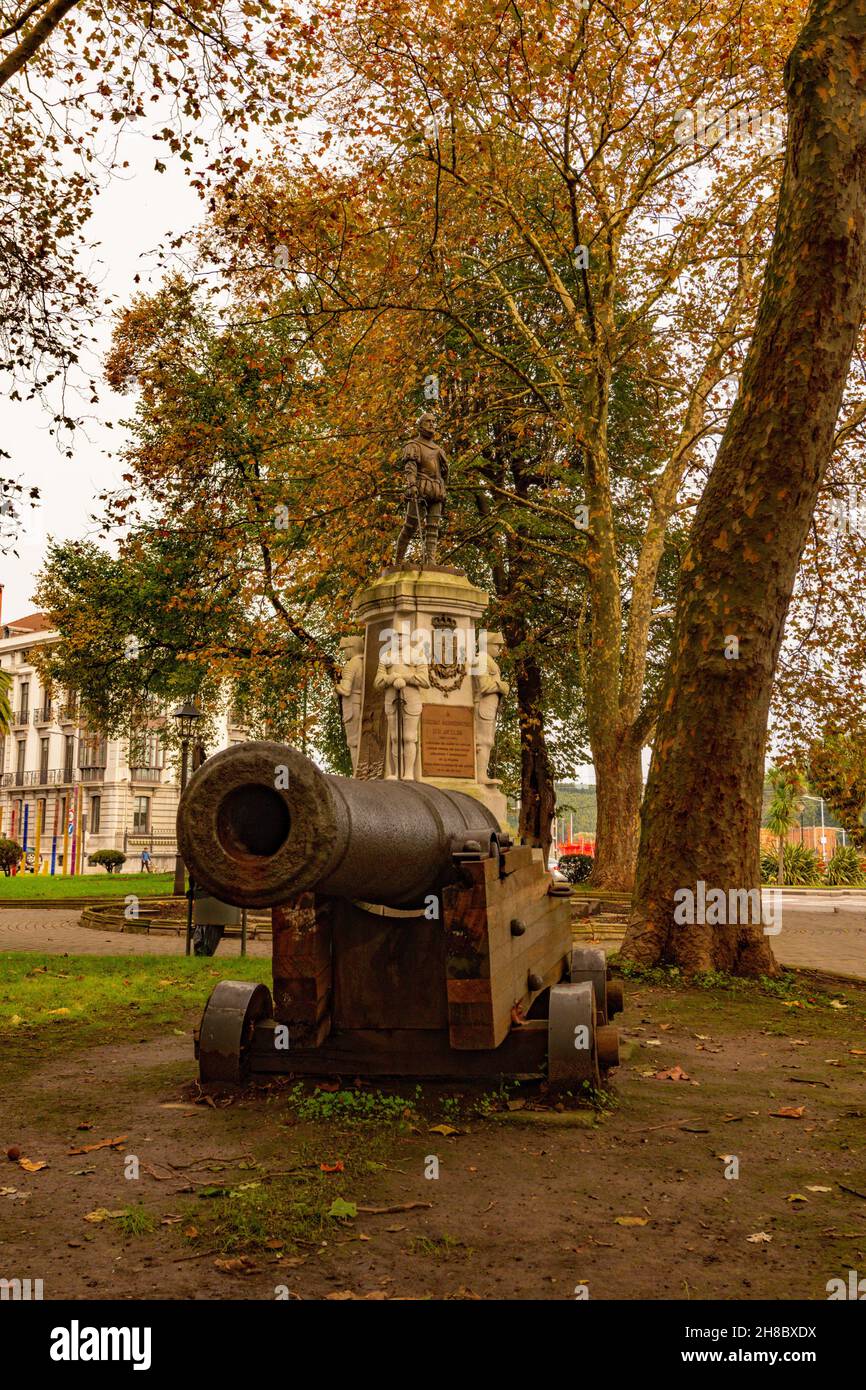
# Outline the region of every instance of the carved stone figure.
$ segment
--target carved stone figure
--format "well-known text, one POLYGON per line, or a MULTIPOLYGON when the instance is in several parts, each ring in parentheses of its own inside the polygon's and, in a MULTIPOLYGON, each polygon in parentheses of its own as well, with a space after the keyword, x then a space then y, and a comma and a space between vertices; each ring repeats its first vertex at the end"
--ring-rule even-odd
POLYGON ((476 771, 479 782, 489 782, 489 764, 496 731, 496 723, 502 699, 508 694, 510 687, 503 679, 496 659, 504 648, 504 638, 501 632, 487 634, 486 651, 480 659, 481 670, 473 675, 473 690, 475 702, 476 771))
POLYGON ((420 690, 431 686, 426 661, 416 660, 410 664, 395 657, 386 649, 379 664, 374 681, 375 689, 384 690, 384 704, 389 733, 389 769, 385 776, 387 780, 414 779, 418 750, 420 718, 423 704, 420 690))
POLYGON ((354 771, 357 765, 364 677, 364 663, 363 658, 364 638, 359 636, 349 636, 341 640, 339 645, 345 654, 339 680, 336 689, 341 701, 343 724, 354 771))
POLYGON ((426 412, 418 421, 418 434, 404 446, 402 457, 407 505, 404 523, 396 544, 395 564, 399 566, 403 563, 410 541, 420 530, 423 549, 422 564, 435 564, 448 476, 448 464, 443 450, 435 440, 435 419, 426 412))

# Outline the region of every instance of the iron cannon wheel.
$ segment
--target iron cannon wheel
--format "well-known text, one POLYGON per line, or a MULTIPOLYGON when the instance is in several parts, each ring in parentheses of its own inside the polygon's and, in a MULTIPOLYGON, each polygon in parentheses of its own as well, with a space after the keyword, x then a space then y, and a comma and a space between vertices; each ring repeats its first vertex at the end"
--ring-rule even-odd
POLYGON ((600 1077, 597 1051, 594 991, 590 980, 552 986, 549 997, 548 1040, 548 1078, 552 1083, 565 1084, 586 1081, 597 1087, 600 1083, 600 1077))
POLYGON ((200 1081, 243 1084, 249 1077, 251 1045, 256 1024, 273 1013, 270 991, 264 984, 226 980, 216 985, 205 1007, 199 1034, 200 1081))
POLYGON ((596 1005, 603 1022, 607 1022, 610 1015, 607 995, 608 989, 606 958, 603 951, 597 948, 581 947, 573 947, 571 953, 569 963, 569 976, 571 983, 590 982, 594 990, 596 1005))

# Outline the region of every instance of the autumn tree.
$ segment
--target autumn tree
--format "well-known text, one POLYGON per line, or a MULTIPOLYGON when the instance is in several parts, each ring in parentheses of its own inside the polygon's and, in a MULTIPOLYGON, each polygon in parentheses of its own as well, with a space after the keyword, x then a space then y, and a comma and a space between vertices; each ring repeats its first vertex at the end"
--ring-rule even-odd
POLYGON ((788 143, 775 232, 742 385, 698 510, 681 572, 673 649, 643 811, 640 861, 632 920, 623 948, 627 958, 645 963, 669 961, 691 970, 714 968, 750 973, 775 970, 771 949, 760 924, 680 925, 674 919, 674 893, 701 878, 726 890, 751 889, 759 885, 759 828, 768 714, 774 675, 795 578, 837 432, 837 421, 863 313, 866 277, 866 9, 861 0, 815 0, 784 70, 788 104, 788 143))
POLYGON ((177 158, 203 195, 212 179, 229 180, 247 168, 244 148, 251 129, 281 126, 291 109, 292 69, 285 42, 292 18, 269 0, 192 0, 159 5, 133 0, 104 5, 94 0, 2 0, 0 7, 0 171, 3 189, 0 222, 0 368, 11 378, 11 398, 48 391, 57 427, 74 425, 74 409, 64 388, 71 369, 78 368, 85 397, 93 397, 92 326, 99 299, 86 228, 99 190, 129 167, 118 146, 123 132, 133 127, 155 140, 155 168, 164 171, 168 158, 177 158))
POLYGON ((652 737, 657 710, 647 678, 659 607, 659 574, 682 510, 693 504, 709 467, 711 442, 723 427, 754 313, 755 291, 773 211, 779 154, 749 124, 725 139, 742 112, 775 112, 779 105, 778 78, 793 31, 790 11, 773 5, 744 17, 739 6, 641 2, 614 19, 602 4, 569 9, 540 2, 505 10, 491 3, 384 8, 364 0, 349 12, 314 6, 303 41, 314 58, 306 98, 322 123, 321 160, 339 130, 346 180, 368 194, 364 217, 332 178, 311 217, 307 179, 303 198, 261 207, 260 226, 285 248, 285 271, 315 288, 319 317, 377 321, 389 313, 439 320, 482 361, 510 376, 512 393, 554 427, 546 504, 587 507, 587 525, 569 547, 588 591, 583 696, 599 798, 597 884, 624 887, 632 880, 637 841, 641 749, 652 737), (610 405, 614 380, 622 371, 657 397, 655 448, 638 474, 611 452, 610 405), (619 519, 624 501, 631 515, 632 548, 623 546, 619 519), (695 130, 698 109, 724 118, 695 130))

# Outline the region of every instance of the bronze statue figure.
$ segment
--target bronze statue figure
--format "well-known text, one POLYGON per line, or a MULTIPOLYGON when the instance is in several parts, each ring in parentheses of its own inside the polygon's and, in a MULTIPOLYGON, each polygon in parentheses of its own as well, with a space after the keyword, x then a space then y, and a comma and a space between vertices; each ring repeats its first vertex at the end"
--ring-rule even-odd
POLYGON ((432 415, 425 413, 418 419, 418 434, 406 444, 402 454, 404 468, 407 505, 404 523, 396 544, 395 564, 399 566, 403 563, 409 544, 416 532, 421 533, 423 564, 435 564, 448 474, 448 464, 443 449, 435 440, 435 422, 432 415))

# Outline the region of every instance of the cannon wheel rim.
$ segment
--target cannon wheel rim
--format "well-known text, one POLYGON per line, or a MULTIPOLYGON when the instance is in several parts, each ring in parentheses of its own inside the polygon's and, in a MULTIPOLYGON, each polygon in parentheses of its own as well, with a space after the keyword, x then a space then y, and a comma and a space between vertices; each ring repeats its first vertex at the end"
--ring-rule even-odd
POLYGON ((205 1007, 199 1034, 199 1058, 200 1078, 203 1083, 220 1082, 231 1084, 244 1084, 249 1077, 252 1040, 256 1024, 273 1013, 270 991, 263 983, 224 980, 215 987, 205 1007))
POLYGON ((555 1084, 587 1082, 597 1087, 601 1084, 597 1053, 594 991, 590 980, 553 986, 550 991, 548 1025, 548 1079, 555 1084), (575 1047, 575 1033, 579 1026, 586 1028, 589 1041, 588 1048, 575 1047))
POLYGON ((596 1005, 603 1017, 604 1022, 609 1016, 607 993, 607 967, 605 954, 601 949, 588 947, 573 947, 569 956, 569 978, 572 983, 590 981, 594 988, 596 1005))

